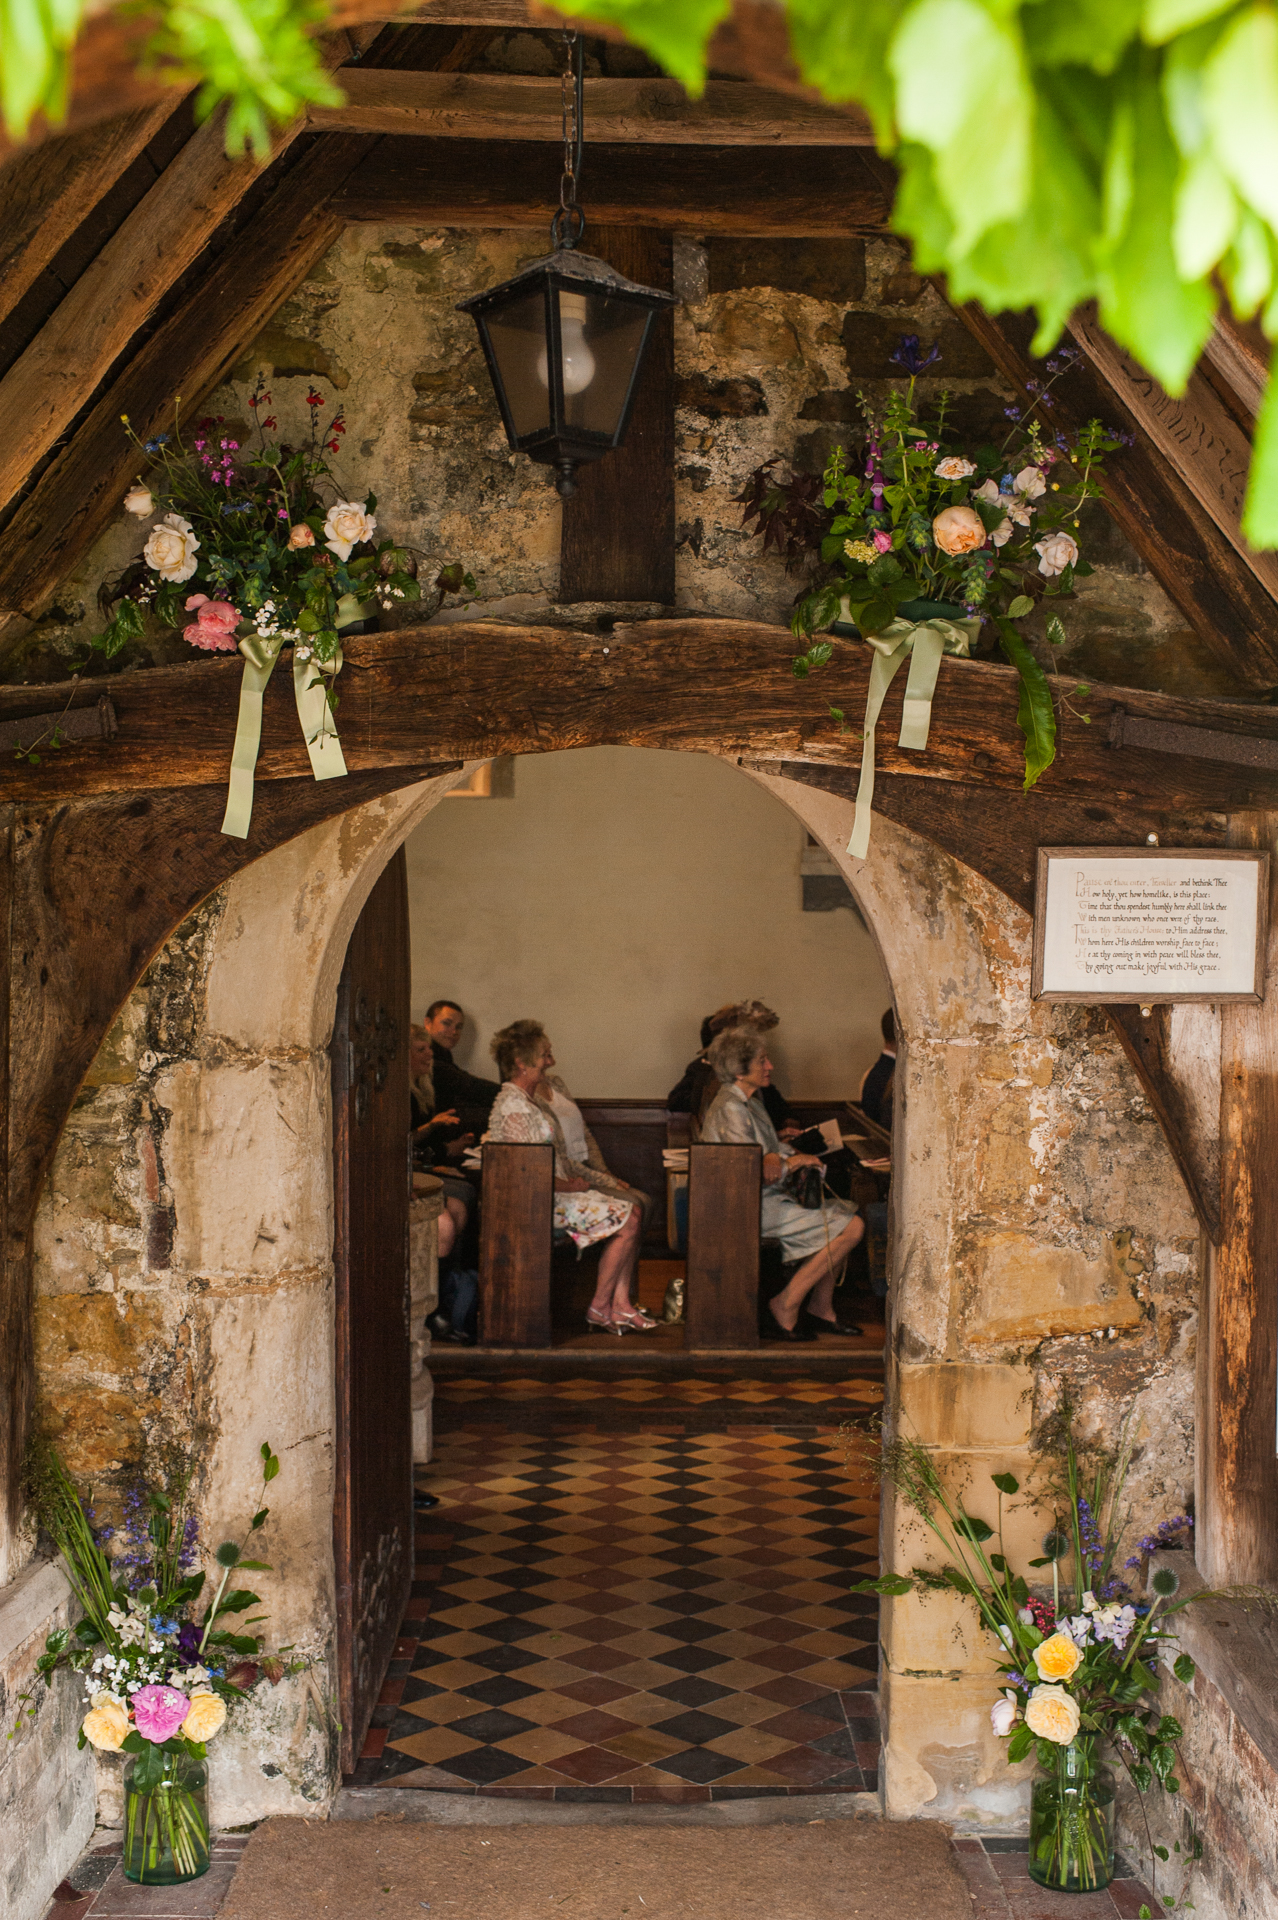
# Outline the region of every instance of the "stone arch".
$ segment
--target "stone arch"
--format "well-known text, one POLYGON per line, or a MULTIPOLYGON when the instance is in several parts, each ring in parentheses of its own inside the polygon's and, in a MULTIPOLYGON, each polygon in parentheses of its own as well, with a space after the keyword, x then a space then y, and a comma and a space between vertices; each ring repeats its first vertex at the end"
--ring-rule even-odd
MULTIPOLYGON (((1161 1134, 1099 1018, 1028 1000, 1029 917, 977 874, 910 831, 880 818, 866 863, 847 859, 852 804, 832 794, 748 770, 830 851, 853 887, 893 983, 901 1036, 894 1202, 894 1284, 888 1362, 889 1402, 961 1475, 1026 1466, 1034 1372, 1031 1348, 1085 1338, 1111 1324, 1138 1343, 1142 1310, 1125 1278, 1136 1239, 1153 1247, 1155 1222, 1129 1223, 1135 1194, 1177 1191, 1161 1134), (1124 1107, 1110 1133, 1134 1165, 1117 1207, 1106 1206, 1062 1145, 1071 1111, 1061 1069, 1124 1107), (1072 1190, 1066 1212, 1038 1205, 1046 1168, 1072 1190)), ((328 1058, 335 990, 350 932, 380 871, 409 832, 462 775, 460 771, 368 801, 252 863, 220 890, 204 938, 199 1017, 181 1054, 150 1069, 149 1100, 164 1118, 156 1180, 172 1221, 172 1253, 136 1287, 90 1303, 102 1325, 127 1343, 127 1322, 152 1315, 156 1344, 187 1345, 216 1434, 210 1465, 210 1517, 221 1539, 254 1499, 257 1443, 269 1437, 288 1470, 278 1489, 270 1599, 273 1632, 313 1647, 323 1663, 331 1656, 333 1363, 328 1058)), ((908 1601, 884 1609, 888 1811, 1011 1821, 1022 1797, 988 1731, 988 1661, 953 1605, 908 1601)), ((280 1691, 223 1751, 221 1821, 324 1805, 334 1786, 332 1745, 302 1682, 280 1691)), ((57 1336, 71 1262, 58 1266, 58 1193, 43 1210, 39 1248, 46 1378, 77 1365, 57 1336)), ((1162 1407, 1164 1472, 1172 1481, 1188 1447, 1185 1366, 1162 1407)), ((1145 1384, 1185 1350, 1190 1305, 1161 1324, 1138 1358, 1145 1384)), ((909 1565, 921 1544, 889 1503, 884 1516, 884 1563, 909 1565)), ((1195 1226, 1184 1202, 1170 1228, 1190 1286, 1195 1226)))

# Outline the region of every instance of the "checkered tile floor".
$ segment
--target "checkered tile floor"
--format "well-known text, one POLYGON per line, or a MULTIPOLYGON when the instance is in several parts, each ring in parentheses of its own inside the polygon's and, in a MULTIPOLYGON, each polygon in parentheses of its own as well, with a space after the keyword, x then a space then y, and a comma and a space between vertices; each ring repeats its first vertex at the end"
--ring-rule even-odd
POLYGON ((851 1582, 875 1570, 878 1487, 850 1471, 837 1425, 881 1396, 876 1383, 629 1378, 608 1381, 450 1380, 437 1409, 443 1430, 424 1481, 442 1502, 419 1526, 417 1576, 395 1661, 352 1785, 398 1784, 573 1800, 698 1800, 804 1792, 873 1790, 877 1784, 877 1601, 848 1593, 851 1582))

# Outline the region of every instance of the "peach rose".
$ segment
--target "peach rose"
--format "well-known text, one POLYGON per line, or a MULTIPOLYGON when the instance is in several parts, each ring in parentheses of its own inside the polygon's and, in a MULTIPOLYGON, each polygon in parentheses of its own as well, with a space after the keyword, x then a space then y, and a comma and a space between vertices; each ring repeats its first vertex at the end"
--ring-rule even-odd
POLYGON ((950 456, 941 460, 933 470, 936 476, 948 481, 957 481, 966 478, 976 471, 974 464, 961 456, 950 456))
POLYGON ((179 1730, 188 1740, 205 1742, 218 1732, 226 1720, 227 1712, 225 1704, 219 1696, 210 1692, 195 1692, 190 1697, 190 1708, 179 1730))
POLYGON ((946 508, 934 518, 932 525, 933 536, 938 547, 948 555, 957 556, 977 550, 986 544, 986 531, 979 515, 971 506, 959 505, 946 508))
POLYGON ((1040 1677, 1047 1682, 1061 1682, 1070 1680, 1082 1662, 1083 1655, 1070 1635, 1059 1630, 1042 1642, 1035 1650, 1033 1657, 1040 1677))
POLYGON ((123 1704, 107 1695, 97 1695, 94 1706, 83 1721, 83 1731, 87 1740, 95 1747, 105 1751, 119 1751, 130 1730, 128 1711, 123 1704))
POLYGON ((288 545, 290 549, 297 549, 314 546, 315 538, 313 530, 306 523, 299 523, 292 526, 289 534, 288 545))
POLYGON ((327 548, 344 562, 349 559, 352 548, 357 544, 370 540, 376 529, 377 522, 360 503, 345 501, 337 503, 328 510, 324 526, 327 548))
POLYGON ((188 521, 176 514, 169 514, 151 533, 144 548, 143 559, 168 582, 179 583, 188 579, 195 573, 197 563, 194 556, 201 546, 188 521))
POLYGON ((138 482, 126 494, 123 504, 126 512, 139 518, 147 518, 154 510, 153 497, 149 489, 138 482))
POLYGON ((1035 1735, 1064 1746, 1069 1745, 1077 1735, 1081 1719, 1078 1703, 1062 1686, 1048 1685, 1035 1688, 1025 1709, 1025 1723, 1035 1735))

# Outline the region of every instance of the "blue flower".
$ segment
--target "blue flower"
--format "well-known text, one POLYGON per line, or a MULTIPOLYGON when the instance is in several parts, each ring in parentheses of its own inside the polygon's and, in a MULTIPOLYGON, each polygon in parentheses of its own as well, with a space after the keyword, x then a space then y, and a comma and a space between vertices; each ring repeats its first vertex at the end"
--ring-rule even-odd
POLYGON ((157 452, 164 446, 169 443, 170 435, 164 434, 144 442, 144 450, 151 454, 157 452))
POLYGON ((901 366, 914 377, 920 374, 925 368, 939 360, 941 356, 939 348, 934 344, 923 353, 918 334, 901 334, 897 349, 889 357, 892 362, 901 366))

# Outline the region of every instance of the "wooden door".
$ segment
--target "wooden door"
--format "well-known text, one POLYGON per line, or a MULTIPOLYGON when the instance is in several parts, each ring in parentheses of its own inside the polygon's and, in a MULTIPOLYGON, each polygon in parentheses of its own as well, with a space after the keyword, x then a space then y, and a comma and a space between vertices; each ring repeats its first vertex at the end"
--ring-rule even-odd
POLYGON ((412 1578, 413 1536, 408 1264, 410 963, 406 863, 401 849, 375 886, 351 937, 340 983, 331 1055, 334 1122, 334 1254, 336 1309, 336 1471, 334 1525, 342 1770, 350 1773, 358 1757, 401 1621, 412 1578))

